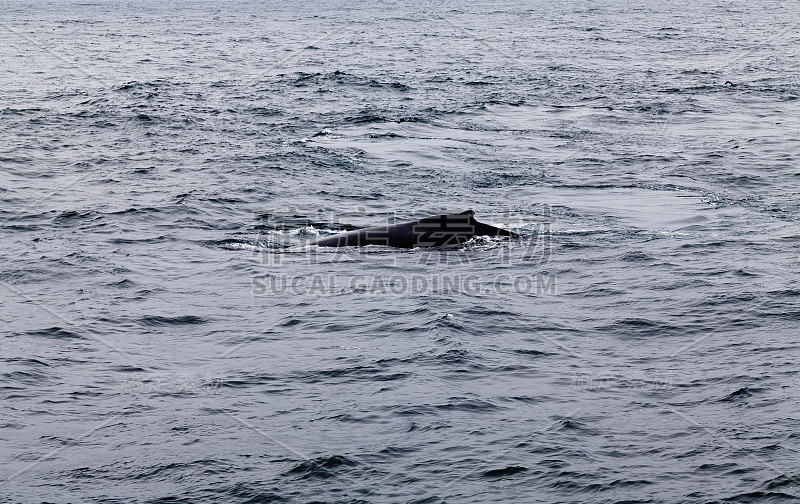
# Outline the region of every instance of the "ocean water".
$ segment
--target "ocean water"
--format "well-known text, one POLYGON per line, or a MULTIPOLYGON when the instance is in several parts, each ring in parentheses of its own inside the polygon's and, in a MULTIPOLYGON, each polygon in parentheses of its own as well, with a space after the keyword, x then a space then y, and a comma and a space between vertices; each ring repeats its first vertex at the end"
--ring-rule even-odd
POLYGON ((180 503, 797 502, 800 498, 800 344, 800 53, 800 14, 796 3, 772 1, 627 2, 613 1, 390 3, 359 6, 326 2, 0 2, 0 390, 0 503, 180 503), (344 230, 469 209, 482 221, 515 230, 522 240, 476 239, 463 246, 438 249, 317 249, 306 242, 344 230))

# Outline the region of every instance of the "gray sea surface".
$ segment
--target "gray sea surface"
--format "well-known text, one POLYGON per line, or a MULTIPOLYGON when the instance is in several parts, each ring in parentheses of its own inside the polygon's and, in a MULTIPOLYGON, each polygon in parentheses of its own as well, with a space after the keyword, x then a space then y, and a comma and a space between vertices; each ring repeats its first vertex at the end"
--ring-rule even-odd
POLYGON ((797 2, 706 0, 692 2, 608 1, 387 3, 0 1, 0 503, 285 503, 800 502, 800 254, 800 14, 797 2), (461 246, 407 250, 376 246, 329 250, 306 243, 345 230, 470 210, 479 221, 514 230, 522 239, 476 238, 461 246))

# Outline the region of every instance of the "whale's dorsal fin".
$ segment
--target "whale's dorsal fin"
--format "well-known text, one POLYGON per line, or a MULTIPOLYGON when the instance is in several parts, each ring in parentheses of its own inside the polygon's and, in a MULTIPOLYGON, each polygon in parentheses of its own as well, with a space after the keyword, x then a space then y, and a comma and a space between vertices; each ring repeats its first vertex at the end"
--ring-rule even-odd
POLYGON ((474 212, 473 210, 467 210, 462 212, 449 214, 444 214, 422 218, 417 221, 419 223, 440 223, 449 219, 450 220, 455 223, 460 223, 467 224, 473 220, 474 212))

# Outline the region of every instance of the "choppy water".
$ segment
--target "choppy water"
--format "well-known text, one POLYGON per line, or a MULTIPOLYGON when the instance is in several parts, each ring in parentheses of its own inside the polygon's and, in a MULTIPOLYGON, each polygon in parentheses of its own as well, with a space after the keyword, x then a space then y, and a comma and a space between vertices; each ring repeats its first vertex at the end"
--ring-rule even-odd
POLYGON ((779 502, 800 500, 798 371, 800 312, 800 166, 800 18, 796 3, 701 1, 689 6, 652 2, 447 3, 359 7, 317 2, 288 6, 276 3, 0 3, 0 190, 2 322, 0 468, 2 502, 779 502), (482 222, 509 227, 525 237, 514 244, 483 239, 453 250, 313 250, 301 245, 320 234, 472 208, 482 222))

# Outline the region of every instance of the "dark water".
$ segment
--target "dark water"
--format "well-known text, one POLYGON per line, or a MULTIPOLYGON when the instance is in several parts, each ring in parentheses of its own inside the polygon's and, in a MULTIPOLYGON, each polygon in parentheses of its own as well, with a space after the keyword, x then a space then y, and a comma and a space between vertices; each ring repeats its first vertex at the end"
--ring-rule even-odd
POLYGON ((2 302, 0 502, 65 502, 787 502, 800 500, 800 414, 797 334, 800 327, 800 85, 800 17, 796 3, 714 1, 681 5, 657 2, 446 3, 360 7, 325 3, 50 3, 0 2, 0 298, 2 302), (480 221, 508 227, 524 236, 513 244, 484 238, 445 250, 313 250, 302 243, 340 230, 472 208, 480 221))

